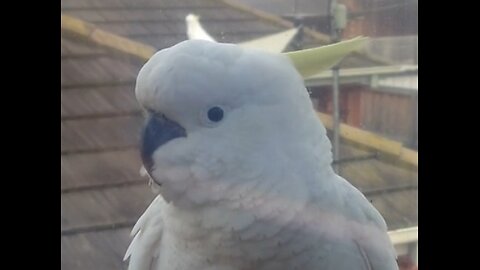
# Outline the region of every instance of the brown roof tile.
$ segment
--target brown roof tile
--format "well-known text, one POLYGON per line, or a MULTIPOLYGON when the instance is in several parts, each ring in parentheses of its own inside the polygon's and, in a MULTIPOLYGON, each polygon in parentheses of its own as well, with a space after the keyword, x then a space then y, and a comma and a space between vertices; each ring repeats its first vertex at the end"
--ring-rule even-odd
POLYGON ((116 117, 90 119, 68 120, 61 121, 61 145, 62 153, 69 154, 72 152, 94 152, 115 149, 121 149, 136 146, 139 139, 140 129, 143 123, 143 118, 140 116, 122 116, 116 117))
POLYGON ((102 117, 109 115, 115 116, 121 114, 137 114, 141 111, 135 98, 133 82, 123 86, 119 85, 115 86, 80 88, 71 89, 62 91, 61 96, 61 113, 62 119, 66 119, 86 117, 93 117, 97 116, 102 117))
POLYGON ((131 239, 129 238, 130 228, 121 228, 123 229, 98 231, 71 235, 61 237, 61 269, 76 270, 94 269, 111 270, 127 269, 127 264, 123 261, 123 257, 129 242, 131 239))
POLYGON ((61 199, 61 223, 62 231, 69 231, 75 229, 91 227, 108 224, 132 222, 137 220, 154 197, 149 187, 146 185, 137 185, 109 188, 83 192, 84 191, 62 194, 61 199))
POLYGON ((131 149, 93 153, 86 153, 71 155, 62 155, 61 160, 61 186, 62 190, 66 190, 85 187, 92 187, 112 185, 139 180, 146 186, 146 180, 140 177, 139 172, 141 165, 139 150, 136 147, 131 149))
POLYGON ((115 83, 129 81, 134 81, 140 68, 138 65, 133 65, 124 61, 108 56, 101 56, 93 58, 80 58, 76 59, 68 58, 61 59, 61 80, 62 88, 66 88, 84 85, 93 85, 98 84, 102 85, 111 83, 115 83))

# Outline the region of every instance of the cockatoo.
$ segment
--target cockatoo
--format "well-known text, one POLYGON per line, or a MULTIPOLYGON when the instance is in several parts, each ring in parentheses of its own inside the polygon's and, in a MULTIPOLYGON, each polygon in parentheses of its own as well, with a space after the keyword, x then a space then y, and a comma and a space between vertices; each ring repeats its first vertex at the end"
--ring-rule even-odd
POLYGON ((147 114, 147 118, 141 141, 141 154, 146 174, 151 178, 160 193, 137 222, 132 231, 133 239, 126 253, 125 259, 130 258, 129 270, 199 270, 203 269, 224 270, 288 270, 292 269, 315 270, 397 270, 395 251, 388 235, 385 221, 363 194, 332 170, 331 144, 327 137, 325 129, 316 114, 301 76, 290 59, 284 55, 268 53, 231 44, 224 44, 198 40, 188 40, 158 52, 143 66, 138 75, 135 92, 138 101, 147 114))

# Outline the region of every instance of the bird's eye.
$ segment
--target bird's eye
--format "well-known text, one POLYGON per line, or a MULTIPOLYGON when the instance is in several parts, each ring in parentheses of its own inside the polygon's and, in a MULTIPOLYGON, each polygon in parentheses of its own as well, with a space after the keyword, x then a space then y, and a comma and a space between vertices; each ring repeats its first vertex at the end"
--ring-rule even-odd
POLYGON ((215 106, 210 106, 205 108, 205 109, 200 111, 199 117, 200 123, 204 126, 212 128, 218 126, 224 119, 229 110, 228 107, 226 107, 219 105, 213 105, 215 106))
POLYGON ((222 120, 224 116, 224 112, 222 108, 217 106, 214 106, 208 110, 207 115, 208 119, 213 122, 218 122, 222 120))

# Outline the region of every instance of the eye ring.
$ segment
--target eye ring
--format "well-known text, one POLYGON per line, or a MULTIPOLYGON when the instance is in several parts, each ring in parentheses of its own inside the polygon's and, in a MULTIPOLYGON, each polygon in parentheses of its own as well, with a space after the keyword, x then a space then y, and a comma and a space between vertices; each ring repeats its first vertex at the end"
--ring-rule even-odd
POLYGON ((218 105, 213 105, 215 106, 210 106, 203 110, 201 113, 200 117, 202 124, 208 127, 214 127, 221 123, 225 117, 227 110, 224 106, 218 105))

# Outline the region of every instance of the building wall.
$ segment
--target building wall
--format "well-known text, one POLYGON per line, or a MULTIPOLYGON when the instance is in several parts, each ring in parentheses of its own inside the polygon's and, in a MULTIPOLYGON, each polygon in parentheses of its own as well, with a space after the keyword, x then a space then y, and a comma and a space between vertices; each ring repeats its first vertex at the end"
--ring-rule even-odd
MULTIPOLYGON (((350 125, 374 132, 387 137, 404 143, 407 147, 416 148, 418 137, 416 133, 416 110, 417 104, 416 100, 413 96, 409 95, 369 89, 363 86, 341 86, 340 91, 340 116, 342 122, 350 125)), ((332 91, 330 87, 324 87, 313 90, 313 95, 317 101, 316 107, 319 111, 331 114, 333 113, 332 95, 332 91)))
POLYGON ((348 38, 360 35, 366 35, 372 37, 408 35, 414 35, 418 34, 418 3, 414 0, 409 0, 400 2, 388 1, 379 1, 357 0, 339 0, 338 2, 345 4, 349 14, 349 19, 348 24, 344 32, 344 38, 348 38))

